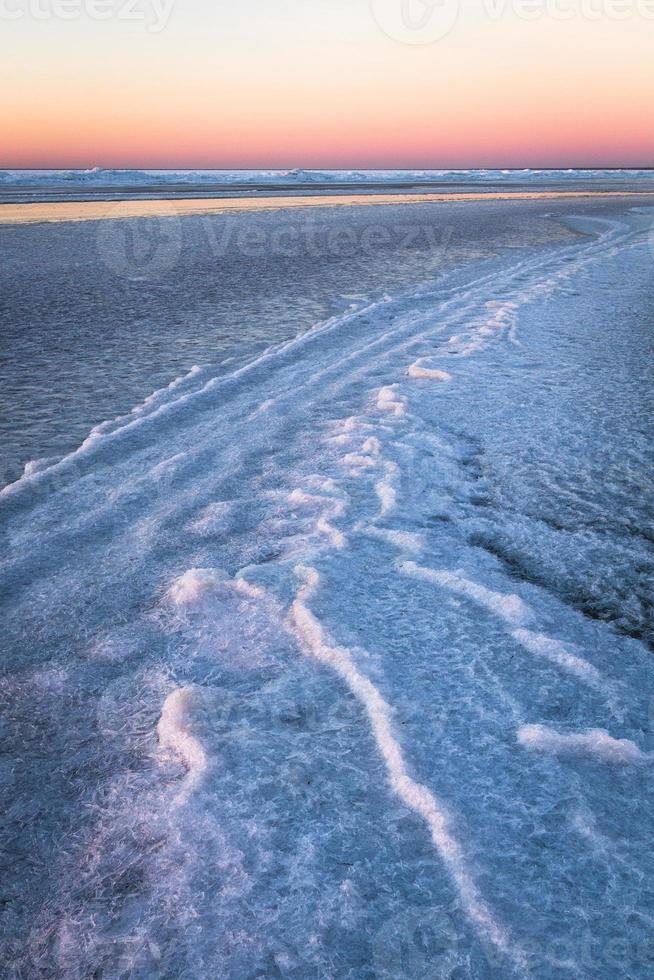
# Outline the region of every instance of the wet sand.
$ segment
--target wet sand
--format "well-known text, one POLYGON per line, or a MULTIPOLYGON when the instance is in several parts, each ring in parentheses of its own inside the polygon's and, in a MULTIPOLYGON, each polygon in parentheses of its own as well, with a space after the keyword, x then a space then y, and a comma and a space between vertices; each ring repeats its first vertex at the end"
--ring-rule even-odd
POLYGON ((356 206, 494 201, 554 200, 588 198, 609 200, 627 198, 654 198, 654 191, 532 191, 392 194, 306 195, 261 198, 159 199, 131 201, 108 201, 4 204, 0 205, 0 224, 17 225, 39 223, 93 221, 97 220, 148 217, 177 217, 228 212, 277 210, 293 208, 310 208, 356 206))

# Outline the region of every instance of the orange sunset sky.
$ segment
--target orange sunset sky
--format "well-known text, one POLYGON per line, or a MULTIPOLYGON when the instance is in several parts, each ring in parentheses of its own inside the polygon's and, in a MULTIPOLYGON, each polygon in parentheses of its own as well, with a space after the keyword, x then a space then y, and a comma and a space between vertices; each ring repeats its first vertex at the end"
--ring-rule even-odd
POLYGON ((231 3, 185 0, 121 0, 0 0, 0 167, 382 167, 654 166, 654 0, 485 0, 443 0, 429 4, 419 0, 246 0, 231 3))

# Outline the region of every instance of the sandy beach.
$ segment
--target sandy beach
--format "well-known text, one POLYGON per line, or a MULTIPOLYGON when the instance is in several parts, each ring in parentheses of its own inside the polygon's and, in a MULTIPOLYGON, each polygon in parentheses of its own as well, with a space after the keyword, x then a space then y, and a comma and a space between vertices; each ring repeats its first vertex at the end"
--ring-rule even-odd
POLYGON ((403 204, 448 203, 494 201, 556 200, 587 198, 614 200, 625 198, 654 198, 654 191, 512 191, 498 192, 389 194, 350 194, 341 196, 319 195, 305 195, 251 199, 233 198, 120 201, 102 201, 10 204, 0 205, 0 224, 22 225, 35 223, 72 222, 127 218, 181 216, 230 212, 246 212, 302 208, 317 208, 345 206, 371 206, 403 204))

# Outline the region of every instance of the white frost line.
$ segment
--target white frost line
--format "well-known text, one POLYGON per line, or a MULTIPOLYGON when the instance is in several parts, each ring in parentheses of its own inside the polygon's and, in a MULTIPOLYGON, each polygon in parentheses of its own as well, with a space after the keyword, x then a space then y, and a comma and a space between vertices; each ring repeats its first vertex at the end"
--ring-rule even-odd
POLYGON ((406 553, 418 555, 423 551, 423 541, 421 535, 415 532, 396 530, 368 525, 361 523, 356 527, 361 533, 385 542, 400 551, 406 553))
POLYGON ((559 756, 583 756, 612 765, 637 765, 651 762, 654 758, 651 753, 644 753, 633 741, 626 739, 615 739, 602 729, 592 729, 579 733, 560 733, 554 729, 539 725, 523 725, 517 731, 517 741, 527 750, 549 753, 559 756))
POLYGON ((331 523, 330 518, 336 518, 342 515, 347 507, 342 499, 320 495, 306 493, 299 489, 295 489, 288 497, 289 502, 295 507, 322 508, 323 513, 318 516, 314 526, 317 533, 327 538, 331 546, 339 550, 344 549, 347 545, 347 537, 331 523))
POLYGON ((466 596, 489 610, 511 626, 518 627, 512 630, 511 635, 525 650, 548 661, 594 689, 606 689, 606 684, 600 672, 586 660, 569 652, 563 643, 544 634, 524 628, 521 624, 534 618, 531 609, 517 595, 494 592, 453 572, 420 567, 412 561, 399 564, 400 571, 413 577, 423 579, 457 594, 466 596))
POLYGON ((371 436, 363 442, 361 452, 373 456, 379 456, 381 452, 381 444, 378 438, 374 436, 371 436))
POLYGON ((318 572, 310 567, 297 565, 295 572, 302 584, 289 612, 290 626, 304 651, 335 671, 341 678, 366 711, 376 743, 385 764, 390 785, 399 798, 427 824, 434 845, 448 869, 470 920, 500 951, 522 965, 525 959, 512 944, 506 932, 497 922, 491 910, 480 895, 477 887, 466 867, 463 852, 458 842, 451 834, 444 811, 429 790, 409 776, 399 743, 393 733, 390 707, 373 683, 356 667, 349 649, 335 645, 307 604, 321 581, 318 572))
POLYGON ((171 604, 182 613, 196 609, 201 606, 206 597, 219 594, 220 590, 243 595, 253 598, 261 598, 265 595, 265 591, 241 578, 231 579, 225 571, 215 568, 192 568, 173 580, 166 592, 166 598, 171 604))
POLYGON ((208 767, 206 755, 200 742, 192 733, 192 720, 193 708, 197 706, 201 696, 199 691, 189 686, 174 690, 167 697, 163 705, 157 729, 160 748, 179 758, 188 771, 181 788, 174 800, 175 805, 182 805, 202 780, 208 767))
MULTIPOLYGON (((190 685, 173 690, 165 699, 157 726, 157 732, 160 749, 178 758, 188 771, 180 790, 172 801, 176 807, 182 805, 203 780, 211 763, 195 731, 198 721, 198 715, 202 717, 205 708, 204 691, 200 687, 190 685)), ((170 583, 164 598, 182 616, 202 610, 206 602, 218 601, 226 595, 234 595, 260 601, 266 599, 267 595, 264 589, 241 578, 232 579, 224 570, 214 568, 191 568, 170 583)))
POLYGON ((334 518, 342 516, 346 509, 346 505, 344 500, 340 498, 323 494, 316 494, 308 493, 300 489, 295 489, 288 496, 288 502, 294 507, 302 507, 310 509, 321 509, 331 517, 334 518))
POLYGON ((506 594, 495 592, 456 573, 445 570, 435 570, 417 565, 413 562, 403 562, 398 566, 401 572, 410 576, 430 582, 456 594, 465 596, 487 609, 511 625, 520 626, 533 617, 528 606, 515 594, 506 594))
POLYGON ((449 372, 442 370, 423 366, 424 361, 428 360, 428 358, 420 358, 409 366, 407 373, 410 378, 436 381, 441 382, 448 382, 452 380, 452 376, 449 372))
POLYGON ((376 459, 369 455, 363 455, 359 453, 348 453, 340 459, 341 465, 356 469, 374 468, 377 464, 376 459))
POLYGON ((338 550, 343 550, 347 545, 347 540, 346 536, 325 518, 321 516, 316 523, 315 528, 318 533, 327 538, 331 546, 338 550))
POLYGON ((400 469, 398 465, 391 461, 386 460, 384 463, 384 477, 375 484, 375 491, 380 502, 380 508, 379 517, 384 517, 395 509, 397 501, 397 491, 394 485, 400 473, 400 469))
POLYGON ((570 653, 562 643, 543 634, 522 628, 513 630, 512 637, 528 651, 544 658, 577 677, 581 681, 594 688, 601 688, 605 687, 602 676, 598 670, 586 660, 570 653))

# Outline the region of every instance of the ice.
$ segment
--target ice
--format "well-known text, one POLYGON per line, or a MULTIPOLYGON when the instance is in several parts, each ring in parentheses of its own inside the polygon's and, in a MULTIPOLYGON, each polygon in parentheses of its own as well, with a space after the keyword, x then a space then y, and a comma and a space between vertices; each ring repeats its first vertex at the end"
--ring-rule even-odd
POLYGON ((421 358, 410 366, 408 370, 408 374, 410 378, 429 380, 444 382, 451 381, 453 376, 450 373, 437 368, 433 368, 425 366, 426 358, 421 358))
POLYGON ((351 311, 221 373, 198 369, 95 431, 75 452, 33 467, 0 493, 2 530, 3 714, 1 781, 3 793, 3 955, 13 977, 424 977, 644 980, 651 976, 652 876, 652 643, 651 330, 652 284, 648 217, 603 204, 591 215, 566 221, 567 235, 535 248, 510 248, 464 262, 436 281, 351 311), (407 365, 415 364, 450 378, 410 377, 407 365))
POLYGON ((468 598, 489 610, 510 625, 515 625, 530 621, 532 615, 527 605, 517 595, 499 593, 449 570, 436 570, 422 567, 413 562, 406 562, 400 566, 401 571, 414 577, 423 579, 451 592, 468 598))
POLYGON ((194 713, 201 704, 202 692, 191 687, 185 687, 172 692, 165 700, 157 727, 157 733, 161 749, 178 756, 189 772, 183 788, 176 802, 184 802, 190 793, 194 791, 200 782, 208 764, 207 758, 199 739, 192 734, 194 713))
POLYGON ((105 187, 146 186, 154 184, 279 184, 286 185, 329 184, 335 182, 358 183, 405 183, 410 186, 422 182, 459 182, 476 183, 514 181, 518 178, 525 182, 537 184, 553 182, 574 184, 590 180, 601 180, 615 184, 626 179, 634 182, 651 180, 652 170, 633 168, 607 170, 601 169, 540 169, 512 170, 492 169, 342 170, 310 170, 298 168, 289 170, 166 170, 125 170, 95 167, 84 170, 0 170, 0 185, 12 186, 37 185, 46 188, 50 185, 88 186, 105 187))
POLYGON ((521 962, 523 958, 512 946, 509 938, 479 894, 478 889, 466 868, 464 856, 460 846, 450 830, 447 818, 442 808, 426 787, 418 783, 408 774, 400 745, 393 733, 391 710, 377 689, 355 664, 349 650, 335 645, 311 611, 307 604, 319 585, 320 577, 314 568, 298 565, 294 571, 302 583, 290 610, 290 621, 299 638, 301 644, 310 654, 328 665, 339 675, 366 710, 378 749, 384 760, 392 789, 405 804, 422 818, 427 826, 434 844, 453 877, 466 913, 476 926, 502 952, 509 951, 516 961, 521 962))
POLYGON ((393 413, 395 415, 404 415, 406 410, 406 399, 402 396, 397 394, 398 388, 398 384, 385 386, 380 389, 377 395, 377 406, 380 411, 393 413))
POLYGON ((561 756, 581 756, 612 765, 636 765, 648 762, 654 757, 642 752, 635 743, 627 739, 614 739, 603 729, 592 729, 583 733, 563 733, 538 725, 525 725, 518 730, 518 741, 526 749, 561 756))

